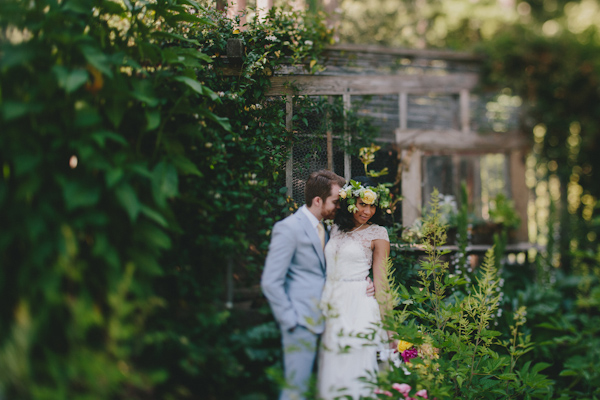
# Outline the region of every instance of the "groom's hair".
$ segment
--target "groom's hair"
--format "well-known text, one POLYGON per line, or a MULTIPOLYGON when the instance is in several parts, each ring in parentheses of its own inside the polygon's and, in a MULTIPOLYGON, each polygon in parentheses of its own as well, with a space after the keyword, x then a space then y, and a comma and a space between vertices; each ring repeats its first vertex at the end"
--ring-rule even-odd
POLYGON ((305 200, 308 207, 312 206, 312 201, 315 197, 319 197, 325 201, 327 197, 329 197, 331 193, 331 188, 333 183, 337 183, 341 187, 345 185, 345 179, 331 171, 327 170, 320 170, 312 173, 306 182, 305 187, 305 200))

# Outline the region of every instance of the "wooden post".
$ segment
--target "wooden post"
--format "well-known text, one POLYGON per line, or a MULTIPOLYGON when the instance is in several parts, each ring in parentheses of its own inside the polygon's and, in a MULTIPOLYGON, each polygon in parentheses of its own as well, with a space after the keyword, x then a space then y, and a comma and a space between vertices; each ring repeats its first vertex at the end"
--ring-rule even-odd
MULTIPOLYGON (((343 94, 344 118, 344 141, 346 145, 350 145, 351 138, 346 121, 347 115, 351 108, 351 94, 343 94)), ((346 150, 344 153, 344 177, 346 181, 350 181, 351 177, 351 158, 349 153, 346 150)))
POLYGON ((518 242, 528 242, 529 238, 528 233, 527 212, 529 196, 529 190, 526 184, 525 176, 526 176, 525 153, 523 150, 512 150, 509 155, 510 170, 511 196, 515 206, 516 211, 521 220, 521 224, 516 233, 516 238, 518 242))
POLYGON ((399 95, 399 127, 402 131, 407 129, 407 118, 408 98, 408 94, 405 92, 401 92, 399 95))
POLYGON ((460 106, 461 128, 462 133, 470 133, 470 94, 469 90, 465 89, 461 89, 460 94, 460 106))
POLYGON ((422 151, 418 149, 404 149, 400 152, 403 165, 402 174, 402 225, 406 227, 411 225, 421 216, 422 200, 422 172, 421 167, 422 151))
MULTIPOLYGON (((327 128, 326 132, 327 146, 327 169, 334 172, 333 153, 333 139, 332 134, 333 136, 332 127, 331 114, 332 113, 328 112, 326 118, 327 128)), ((333 97, 328 95, 328 102, 331 106, 333 103, 333 97)))
MULTIPOLYGON (((292 198, 293 192, 293 147, 291 147, 289 157, 286 163, 286 178, 287 196, 292 198)), ((286 129, 291 136, 293 127, 292 124, 293 110, 292 95, 288 94, 286 97, 286 129)))

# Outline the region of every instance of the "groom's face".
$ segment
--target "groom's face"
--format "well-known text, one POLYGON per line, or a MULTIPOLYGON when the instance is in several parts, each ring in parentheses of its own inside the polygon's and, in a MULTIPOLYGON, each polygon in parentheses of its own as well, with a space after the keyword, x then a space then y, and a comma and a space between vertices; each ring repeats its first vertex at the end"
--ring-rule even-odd
POLYGON ((338 184, 333 183, 331 187, 331 193, 323 203, 321 210, 321 214, 323 219, 333 219, 335 216, 337 211, 340 207, 339 202, 339 192, 341 188, 338 184))

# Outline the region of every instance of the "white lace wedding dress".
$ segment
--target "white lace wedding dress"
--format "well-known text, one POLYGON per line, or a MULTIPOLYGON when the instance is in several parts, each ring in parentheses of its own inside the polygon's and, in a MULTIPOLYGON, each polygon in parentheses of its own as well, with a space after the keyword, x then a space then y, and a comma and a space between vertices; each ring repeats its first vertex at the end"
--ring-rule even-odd
POLYGON ((350 395, 353 399, 373 395, 373 387, 360 380, 360 377, 368 377, 377 372, 377 361, 376 352, 383 347, 383 331, 380 326, 381 318, 378 304, 374 297, 368 297, 366 293, 367 283, 366 278, 372 266, 372 257, 371 242, 376 239, 389 240, 386 229, 377 225, 370 225, 365 229, 347 233, 340 230, 334 225, 330 238, 325 249, 327 276, 321 302, 321 307, 326 318, 325 329, 321 339, 321 346, 319 351, 318 382, 319 398, 328 400, 350 395))

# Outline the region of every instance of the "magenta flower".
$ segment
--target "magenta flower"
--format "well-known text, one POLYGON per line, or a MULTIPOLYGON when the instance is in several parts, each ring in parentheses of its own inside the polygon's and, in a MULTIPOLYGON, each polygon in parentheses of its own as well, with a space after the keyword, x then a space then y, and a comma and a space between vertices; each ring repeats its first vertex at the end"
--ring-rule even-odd
POLYGON ((392 388, 396 390, 402 394, 406 397, 409 393, 411 389, 411 386, 407 384, 403 383, 402 384, 394 383, 392 386, 392 388))
POLYGON ((405 363, 407 363, 411 360, 409 359, 416 358, 418 355, 418 351, 416 347, 411 347, 413 348, 408 349, 401 353, 401 355, 405 363))
POLYGON ((417 391, 416 396, 419 397, 426 399, 428 399, 427 391, 425 389, 421 389, 423 390, 417 391))

